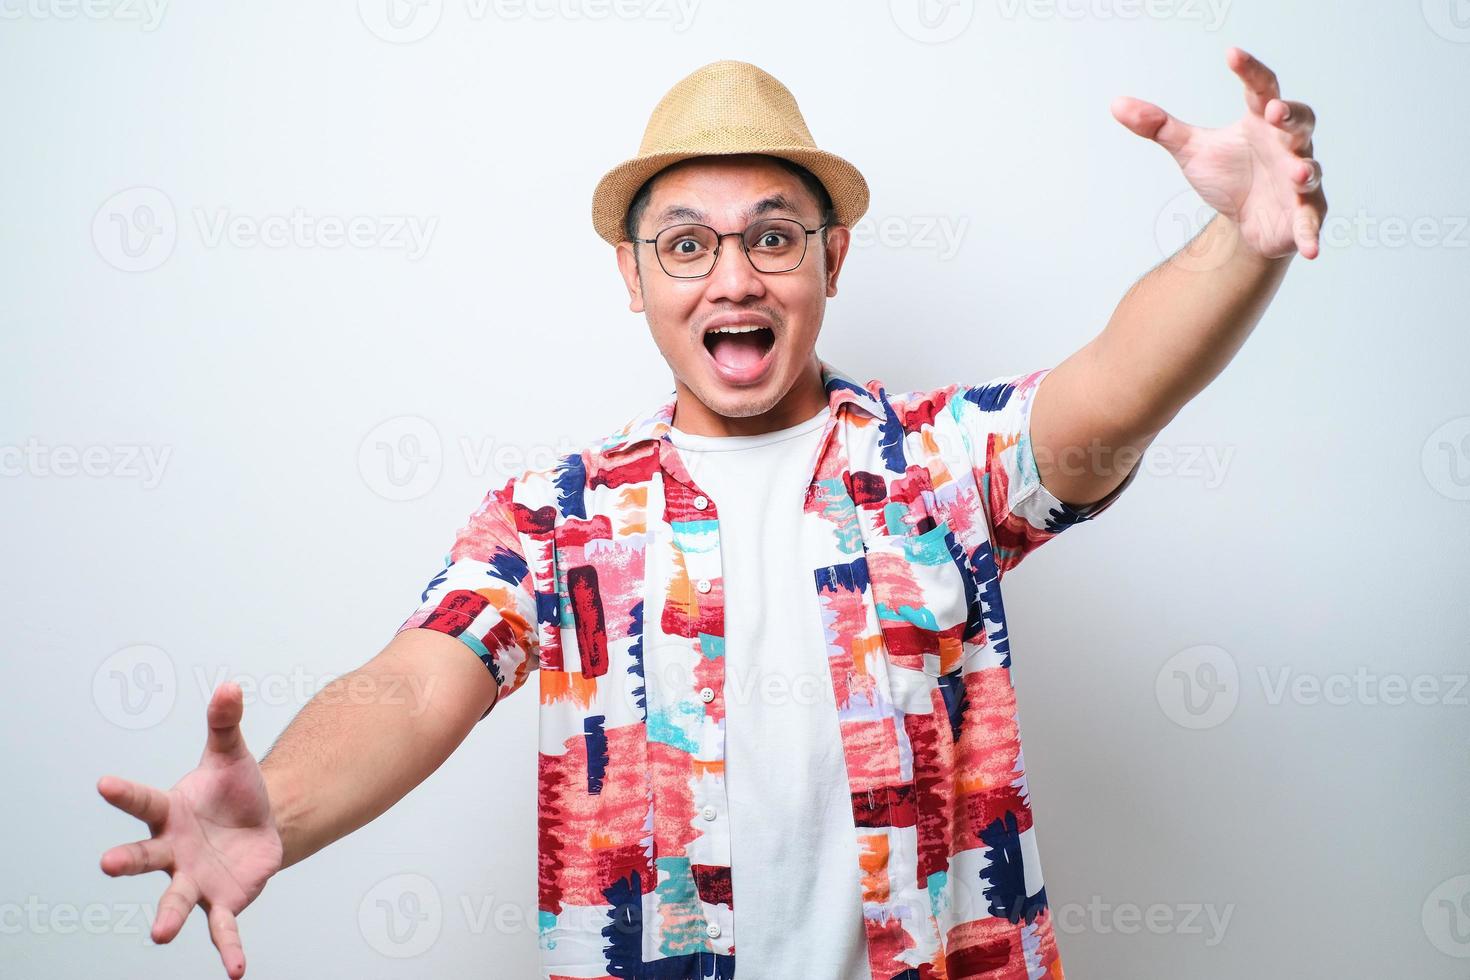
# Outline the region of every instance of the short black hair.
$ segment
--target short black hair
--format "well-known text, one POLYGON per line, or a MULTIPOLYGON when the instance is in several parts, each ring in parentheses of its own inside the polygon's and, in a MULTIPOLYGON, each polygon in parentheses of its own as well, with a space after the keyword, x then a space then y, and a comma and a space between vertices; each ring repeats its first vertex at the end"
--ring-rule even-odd
MULTIPOLYGON (((827 225, 835 221, 835 214, 830 195, 820 180, 807 168, 784 158, 767 154, 759 154, 772 160, 797 177, 817 202, 820 215, 820 223, 824 226, 819 234, 823 247, 827 242, 827 225)), ((626 240, 635 241, 639 237, 637 231, 643 215, 649 203, 654 180, 668 168, 666 167, 647 179, 632 198, 625 217, 624 229, 626 240)))

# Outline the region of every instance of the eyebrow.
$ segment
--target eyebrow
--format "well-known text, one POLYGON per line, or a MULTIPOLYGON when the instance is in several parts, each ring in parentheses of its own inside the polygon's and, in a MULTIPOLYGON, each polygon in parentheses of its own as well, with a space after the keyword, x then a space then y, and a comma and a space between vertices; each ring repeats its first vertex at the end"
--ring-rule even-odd
MULTIPOLYGON (((775 211, 784 211, 799 217, 800 211, 784 194, 776 193, 758 201, 745 210, 743 216, 746 222, 775 211)), ((654 223, 662 228, 667 222, 683 221, 710 224, 709 215, 699 209, 684 205, 671 205, 660 212, 654 223)))

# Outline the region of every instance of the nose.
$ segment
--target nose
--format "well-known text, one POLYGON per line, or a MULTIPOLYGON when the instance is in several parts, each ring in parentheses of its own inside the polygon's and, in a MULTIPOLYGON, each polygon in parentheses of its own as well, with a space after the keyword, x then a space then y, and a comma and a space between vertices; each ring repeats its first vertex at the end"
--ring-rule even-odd
POLYGON ((739 236, 722 239, 722 243, 713 268, 705 279, 706 287, 706 298, 711 301, 723 300, 739 303, 748 298, 763 296, 765 291, 763 275, 757 271, 744 251, 739 236))

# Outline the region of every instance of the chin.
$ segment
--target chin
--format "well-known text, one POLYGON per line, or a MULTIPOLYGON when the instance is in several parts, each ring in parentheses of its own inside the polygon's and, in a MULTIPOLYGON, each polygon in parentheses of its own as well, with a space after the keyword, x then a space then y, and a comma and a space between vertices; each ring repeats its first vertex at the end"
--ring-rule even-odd
POLYGON ((774 377, 768 377, 763 383, 751 386, 731 386, 717 377, 713 377, 697 393, 702 401, 711 411, 728 418, 747 418, 761 415, 775 406, 780 400, 782 392, 778 390, 774 377))
POLYGON ((760 415, 769 409, 765 399, 758 398, 749 393, 732 393, 722 388, 711 398, 702 399, 710 410, 721 416, 728 418, 747 418, 760 415))

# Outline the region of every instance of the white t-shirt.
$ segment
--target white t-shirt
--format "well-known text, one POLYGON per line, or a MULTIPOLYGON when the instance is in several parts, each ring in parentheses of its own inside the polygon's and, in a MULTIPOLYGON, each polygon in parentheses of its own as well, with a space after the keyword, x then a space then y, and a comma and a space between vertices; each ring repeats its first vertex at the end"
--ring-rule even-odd
POLYGON ((725 607, 725 780, 728 797, 736 962, 739 975, 760 978, 799 977, 805 980, 850 980, 869 976, 855 826, 813 572, 794 561, 802 505, 829 408, 793 427, 753 436, 699 436, 673 428, 670 436, 694 482, 717 506, 725 607))

